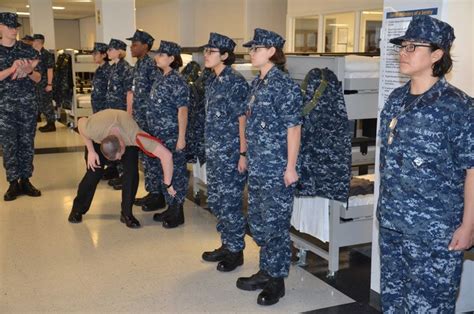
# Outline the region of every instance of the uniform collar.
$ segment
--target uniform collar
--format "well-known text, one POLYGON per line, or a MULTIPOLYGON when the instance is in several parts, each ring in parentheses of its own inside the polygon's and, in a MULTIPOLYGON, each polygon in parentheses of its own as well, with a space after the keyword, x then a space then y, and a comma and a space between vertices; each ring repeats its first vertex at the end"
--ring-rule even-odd
POLYGON ((273 65, 271 69, 267 72, 266 76, 262 79, 264 80, 267 80, 272 78, 278 75, 280 71, 276 65, 273 65))
MULTIPOLYGON (((427 91, 422 95, 419 104, 425 105, 430 103, 434 103, 441 95, 444 90, 449 86, 449 84, 443 75, 428 91, 427 91)), ((410 87, 410 81, 405 85, 405 89, 406 93, 409 93, 410 87)))

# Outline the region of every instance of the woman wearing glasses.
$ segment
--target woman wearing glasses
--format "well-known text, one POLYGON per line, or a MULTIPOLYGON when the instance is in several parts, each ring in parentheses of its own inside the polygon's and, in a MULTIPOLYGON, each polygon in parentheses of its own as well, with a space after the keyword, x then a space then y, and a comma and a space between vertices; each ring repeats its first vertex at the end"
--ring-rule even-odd
POLYGON ((184 219, 183 206, 188 185, 185 150, 186 144, 185 137, 188 117, 189 89, 187 83, 179 74, 178 69, 183 63, 180 55, 181 51, 181 47, 176 43, 162 40, 158 49, 152 52, 156 53, 154 58, 157 65, 164 74, 156 78, 151 88, 150 95, 150 103, 147 107, 146 117, 150 132, 154 136, 159 138, 163 141, 165 146, 173 153, 173 180, 170 184, 164 183, 162 177, 163 190, 167 190, 172 184, 176 192, 176 196, 171 196, 167 192, 165 196, 168 207, 165 212, 155 214, 152 218, 156 221, 162 222, 163 227, 168 228, 174 228, 184 223, 184 219))
POLYGON ((242 277, 237 280, 237 287, 244 290, 264 289, 257 298, 257 303, 261 305, 271 305, 276 303, 285 295, 284 278, 288 276, 291 254, 289 230, 293 204, 294 185, 298 179, 296 164, 300 144, 302 119, 300 114, 302 107, 302 96, 299 86, 277 66, 285 64, 286 59, 282 50, 285 40, 279 35, 270 31, 257 28, 251 41, 243 45, 249 47, 252 65, 260 69, 260 74, 252 83, 248 102, 246 136, 248 144, 249 208, 248 216, 251 234, 260 248, 260 257, 259 272, 249 277, 242 277))
POLYGON ((405 35, 389 40, 399 48, 400 72, 410 77, 410 82, 394 90, 388 99, 381 114, 380 127, 381 146, 380 155, 380 171, 381 179, 377 213, 380 225, 381 281, 382 312, 423 313, 427 312, 454 313, 457 294, 459 288, 463 255, 462 251, 473 246, 474 222, 474 107, 469 96, 449 84, 444 77, 452 65, 450 50, 455 37, 453 27, 429 16, 414 16, 405 35))
POLYGON ((234 48, 236 44, 233 40, 221 34, 211 33, 208 44, 204 46, 205 67, 213 70, 206 89, 206 114, 205 137, 207 164, 208 203, 211 210, 218 219, 217 229, 221 234, 221 247, 215 250, 203 253, 202 258, 207 261, 218 262, 217 270, 225 272, 230 271, 243 264, 243 257, 245 230, 245 221, 242 210, 243 191, 245 184, 247 164, 246 156, 247 148, 245 137, 246 109, 249 87, 243 76, 231 68, 231 64, 235 61, 234 48))

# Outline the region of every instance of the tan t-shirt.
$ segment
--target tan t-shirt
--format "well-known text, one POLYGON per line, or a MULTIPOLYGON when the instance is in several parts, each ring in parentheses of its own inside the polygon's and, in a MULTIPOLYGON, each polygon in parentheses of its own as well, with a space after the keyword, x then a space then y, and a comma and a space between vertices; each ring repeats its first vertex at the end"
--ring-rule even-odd
MULTIPOLYGON (((109 135, 111 128, 116 127, 119 129, 123 141, 126 146, 137 146, 136 137, 138 133, 146 133, 142 131, 134 120, 126 111, 114 109, 107 109, 98 112, 88 117, 82 128, 82 133, 91 140, 97 143, 101 143, 103 139, 109 135)), ((147 151, 152 152, 156 149, 158 142, 144 137, 140 137, 140 140, 147 151)))

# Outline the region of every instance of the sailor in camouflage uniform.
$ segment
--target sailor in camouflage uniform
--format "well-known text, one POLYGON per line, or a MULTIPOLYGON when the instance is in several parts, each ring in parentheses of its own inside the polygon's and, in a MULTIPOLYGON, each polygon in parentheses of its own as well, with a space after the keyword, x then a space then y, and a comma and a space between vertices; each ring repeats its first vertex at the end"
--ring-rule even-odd
POLYGON ((388 98, 380 117, 380 136, 381 140, 380 161, 380 192, 377 215, 380 223, 381 289, 382 311, 389 313, 454 313, 457 294, 459 288, 464 250, 472 246, 474 233, 474 112, 472 99, 463 92, 449 84, 444 75, 451 69, 452 61, 449 52, 455 37, 453 27, 431 16, 414 16, 404 36, 389 40, 400 50, 400 73, 410 76, 410 82, 394 90, 388 98))
POLYGON ((112 62, 106 96, 106 104, 108 109, 114 109, 127 110, 127 96, 128 92, 131 92, 133 76, 133 69, 125 59, 127 45, 123 41, 116 39, 111 39, 108 46, 108 55, 112 62))
POLYGON ((217 229, 221 234, 221 247, 211 252, 204 252, 202 258, 207 261, 220 261, 216 269, 220 271, 231 271, 243 264, 243 250, 245 246, 244 240, 246 225, 242 209, 243 193, 246 177, 247 162, 246 158, 247 146, 245 138, 246 109, 249 87, 243 76, 230 67, 235 60, 234 50, 235 42, 226 36, 211 32, 208 44, 204 46, 205 67, 213 70, 206 91, 206 114, 205 137, 207 164, 208 205, 218 219, 217 229))
MULTIPOLYGON (((154 80, 161 75, 161 71, 157 67, 155 61, 148 54, 154 43, 154 38, 149 34, 143 30, 137 29, 132 37, 126 39, 132 41, 131 50, 132 56, 138 58, 134 68, 132 90, 133 96, 132 109, 133 117, 143 131, 150 132, 146 120, 146 116, 149 94, 154 80)), ((144 167, 145 181, 145 189, 148 193, 145 197, 134 200, 136 205, 142 206, 143 211, 151 211, 160 209, 166 206, 164 196, 161 190, 162 185, 160 181, 161 166, 158 160, 148 156, 140 151, 140 158, 144 167)))
POLYGON ((28 45, 20 41, 16 41, 17 29, 21 24, 17 22, 18 17, 16 13, 1 12, 0 17, 0 31, 1 37, 0 46, 0 144, 3 151, 3 163, 10 186, 4 196, 4 201, 12 201, 22 194, 36 197, 42 194, 28 181, 33 172, 34 140, 38 107, 36 96, 36 84, 41 80, 41 74, 34 69, 38 63, 38 52, 28 45))
POLYGON ((302 96, 300 88, 289 76, 276 66, 285 64, 286 59, 282 50, 285 40, 279 35, 270 31, 256 28, 253 40, 243 45, 250 48, 250 56, 253 65, 260 69, 260 75, 252 82, 250 96, 248 102, 246 135, 248 147, 249 220, 250 230, 253 238, 260 247, 260 270, 250 277, 242 277, 237 280, 237 287, 244 290, 264 289, 257 298, 258 305, 274 305, 285 294, 284 277, 288 276, 291 254, 291 248, 289 232, 293 203, 294 186, 298 179, 296 165, 301 135, 301 122, 302 96))
POLYGON ((52 101, 53 99, 52 95, 53 71, 55 64, 54 55, 44 48, 45 37, 41 34, 33 34, 33 46, 39 53, 40 62, 38 64, 37 69, 41 75, 41 79, 37 86, 37 94, 39 106, 39 112, 43 114, 46 118, 47 124, 37 129, 41 132, 52 132, 56 131, 55 123, 56 117, 52 101))
MULTIPOLYGON (((174 168, 172 185, 176 191, 176 195, 172 197, 168 194, 165 195, 168 208, 165 212, 155 214, 153 218, 156 221, 161 221, 164 228, 174 228, 184 223, 184 217, 183 206, 188 186, 188 175, 186 165, 186 156, 185 152, 186 142, 185 138, 188 118, 189 88, 186 82, 181 76, 178 71, 179 67, 182 66, 181 51, 181 47, 176 43, 162 40, 159 49, 154 51, 156 64, 163 71, 163 75, 158 77, 154 82, 150 92, 149 103, 147 107, 147 123, 151 134, 161 139, 166 147, 173 153, 173 162, 174 168)), ((167 187, 160 178, 162 189, 166 189, 167 187)))
POLYGON ((94 62, 99 65, 96 70, 93 77, 92 84, 91 102, 92 108, 94 113, 98 112, 107 108, 106 103, 107 86, 109 80, 110 72, 111 66, 110 68, 109 60, 107 54, 108 46, 104 43, 95 42, 92 54, 94 58, 94 62))

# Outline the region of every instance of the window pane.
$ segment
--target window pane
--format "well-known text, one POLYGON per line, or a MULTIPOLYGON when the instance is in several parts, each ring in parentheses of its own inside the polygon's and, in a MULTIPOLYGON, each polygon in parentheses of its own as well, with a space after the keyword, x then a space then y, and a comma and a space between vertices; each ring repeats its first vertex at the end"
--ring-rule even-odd
POLYGON ((302 18, 295 18, 295 43, 294 52, 317 52, 318 24, 318 17, 304 17, 302 18))
POLYGON ((324 38, 324 52, 354 52, 354 35, 355 15, 354 11, 349 13, 344 13, 328 15, 324 16, 325 23, 324 38))

